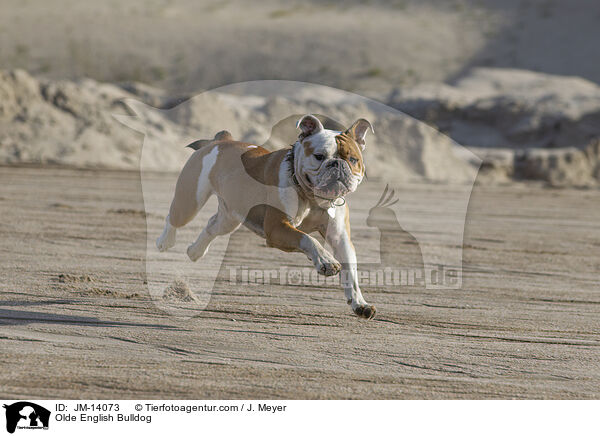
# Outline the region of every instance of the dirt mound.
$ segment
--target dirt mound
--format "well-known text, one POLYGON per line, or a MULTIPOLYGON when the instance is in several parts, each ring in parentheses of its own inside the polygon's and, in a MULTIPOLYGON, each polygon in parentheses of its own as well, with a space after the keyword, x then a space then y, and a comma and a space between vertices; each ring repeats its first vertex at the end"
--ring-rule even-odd
POLYGON ((22 71, 17 70, 10 72, 0 72, 0 162, 5 163, 27 162, 61 164, 82 167, 130 168, 137 164, 137 152, 139 148, 139 141, 134 132, 115 122, 110 112, 125 112, 119 100, 129 95, 118 87, 89 80, 77 82, 61 82, 39 81, 22 71))
POLYGON ((452 86, 440 84, 420 85, 410 89, 395 90, 387 102, 392 106, 434 126, 459 143, 469 148, 485 160, 484 167, 498 168, 516 178, 545 180, 554 185, 572 186, 595 183, 597 178, 593 157, 594 153, 584 151, 600 138, 600 86, 581 78, 557 76, 533 72, 507 69, 477 68, 452 86), (512 151, 514 163, 507 165, 507 154, 512 151), (504 152, 493 152, 489 150, 504 150, 504 152))
POLYGON ((168 301, 183 302, 192 302, 197 301, 197 297, 193 294, 188 285, 185 281, 181 280, 175 280, 164 292, 163 299, 168 301))
POLYGON ((198 138, 212 138, 215 132, 227 128, 237 139, 264 145, 271 150, 289 146, 297 138, 296 121, 304 113, 322 114, 329 128, 342 128, 359 117, 370 119, 375 127, 375 135, 369 141, 365 156, 370 175, 389 179, 424 180, 459 183, 473 181, 481 157, 484 161, 482 181, 543 180, 554 186, 590 186, 598 183, 598 141, 600 137, 600 87, 581 78, 553 76, 526 71, 483 68, 475 70, 454 85, 432 84, 397 90, 389 97, 389 106, 334 88, 283 81, 249 82, 245 85, 232 85, 194 96, 169 97, 164 91, 132 82, 121 86, 100 83, 88 79, 74 82, 39 80, 22 71, 0 72, 0 163, 32 163, 139 170, 143 147, 143 170, 179 171, 191 152, 183 146, 198 138))
POLYGON ((198 138, 212 138, 217 131, 224 129, 231 131, 235 138, 267 146, 272 149, 290 146, 297 137, 295 122, 304 113, 326 114, 335 125, 348 125, 361 116, 373 121, 377 133, 369 142, 365 157, 372 175, 397 179, 466 182, 473 180, 478 165, 459 155, 460 147, 448 138, 427 125, 379 103, 342 91, 314 85, 302 85, 297 82, 278 82, 271 92, 258 86, 244 91, 232 86, 190 97, 167 98, 162 91, 140 84, 128 84, 121 87, 99 83, 89 79, 75 82, 39 80, 22 71, 0 73, 0 163, 46 163, 85 167, 139 169, 142 144, 144 149, 142 166, 144 170, 179 171, 191 152, 184 145, 198 138), (289 91, 285 98, 278 95, 282 88, 289 91), (145 134, 143 141, 139 131, 145 134))

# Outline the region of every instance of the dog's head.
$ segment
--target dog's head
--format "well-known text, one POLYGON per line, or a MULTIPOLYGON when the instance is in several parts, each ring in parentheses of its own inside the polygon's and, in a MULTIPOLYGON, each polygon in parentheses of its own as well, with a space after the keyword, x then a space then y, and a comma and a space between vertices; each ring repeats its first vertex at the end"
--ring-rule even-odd
POLYGON ((336 199, 356 190, 363 178, 365 173, 362 152, 365 148, 365 137, 368 130, 374 131, 370 122, 364 119, 359 119, 343 132, 325 129, 319 119, 312 115, 306 115, 298 121, 297 127, 301 130, 294 152, 295 171, 298 182, 304 189, 318 197, 329 199, 336 199))

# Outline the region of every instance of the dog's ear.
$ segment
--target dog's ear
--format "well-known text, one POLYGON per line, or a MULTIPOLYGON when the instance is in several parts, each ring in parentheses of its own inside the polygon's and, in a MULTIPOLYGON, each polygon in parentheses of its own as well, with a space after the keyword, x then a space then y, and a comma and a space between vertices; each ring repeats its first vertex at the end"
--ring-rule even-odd
POLYGON ((374 130, 370 122, 366 119, 360 118, 352 124, 352 126, 347 129, 345 133, 352 137, 358 143, 362 150, 364 150, 366 145, 365 140, 366 134, 369 129, 374 133, 374 130))
POLYGON ((297 123, 296 127, 301 129, 302 133, 299 135, 302 137, 307 137, 323 130, 324 128, 322 124, 319 119, 314 116, 309 114, 302 117, 297 123))

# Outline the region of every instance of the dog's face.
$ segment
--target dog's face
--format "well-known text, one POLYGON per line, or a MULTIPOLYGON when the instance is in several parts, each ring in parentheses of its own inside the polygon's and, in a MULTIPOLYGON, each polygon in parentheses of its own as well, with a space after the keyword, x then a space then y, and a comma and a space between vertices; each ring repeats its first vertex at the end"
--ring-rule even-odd
POLYGON ((320 121, 312 115, 306 115, 298 122, 298 126, 302 131, 299 138, 295 155, 295 167, 296 177, 305 190, 309 190, 316 196, 328 199, 336 199, 356 190, 364 176, 365 170, 362 153, 365 147, 365 137, 368 130, 373 130, 371 125, 366 119, 359 119, 349 128, 343 132, 324 129, 320 121))

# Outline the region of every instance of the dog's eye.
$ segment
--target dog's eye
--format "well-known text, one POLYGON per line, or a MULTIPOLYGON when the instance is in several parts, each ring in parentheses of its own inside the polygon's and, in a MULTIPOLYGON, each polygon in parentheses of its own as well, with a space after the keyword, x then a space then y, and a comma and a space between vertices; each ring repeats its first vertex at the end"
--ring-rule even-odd
POLYGON ((349 159, 352 164, 354 165, 358 163, 358 160, 356 158, 352 157, 349 158, 351 159, 349 159))
POLYGON ((322 161, 324 159, 324 155, 320 154, 314 154, 315 159, 318 161, 322 161))

